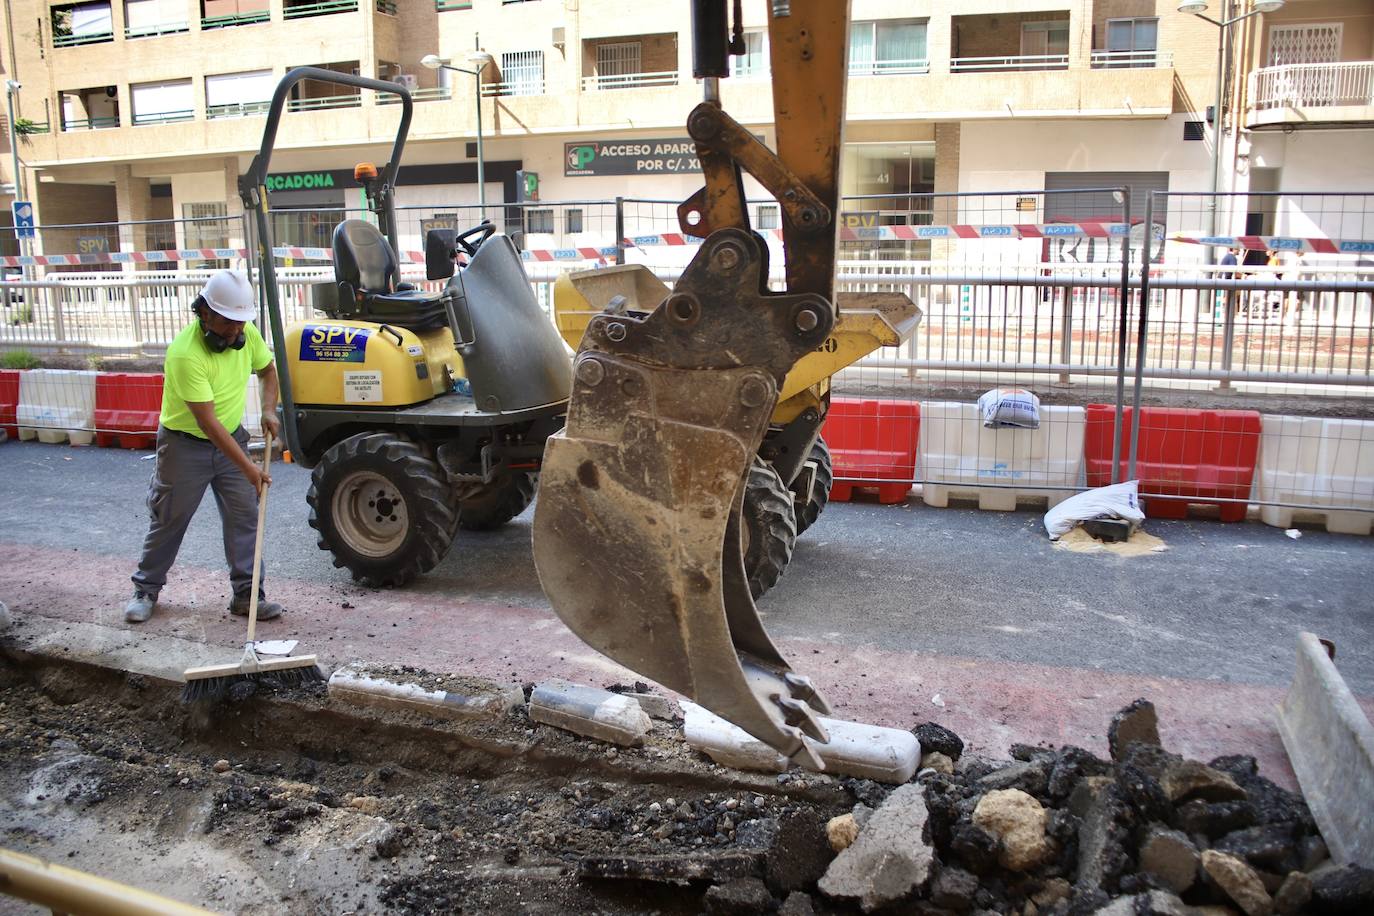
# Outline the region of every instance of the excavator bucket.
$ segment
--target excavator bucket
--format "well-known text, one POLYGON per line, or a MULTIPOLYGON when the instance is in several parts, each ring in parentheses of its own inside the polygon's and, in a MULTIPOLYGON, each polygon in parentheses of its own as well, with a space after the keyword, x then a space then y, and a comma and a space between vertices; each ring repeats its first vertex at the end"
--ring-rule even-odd
POLYGON ((753 233, 730 227, 710 234, 672 292, 650 313, 615 305, 589 320, 574 365, 574 386, 565 429, 547 441, 534 522, 534 558, 541 583, 556 613, 585 642, 627 667, 691 698, 787 755, 819 770, 822 762, 803 737, 825 742, 828 736, 813 714, 830 711, 807 679, 793 672, 763 630, 745 578, 739 518, 747 472, 758 452, 786 375, 798 359, 825 341, 835 322, 833 306, 815 293, 773 293, 766 290, 767 249, 753 233))

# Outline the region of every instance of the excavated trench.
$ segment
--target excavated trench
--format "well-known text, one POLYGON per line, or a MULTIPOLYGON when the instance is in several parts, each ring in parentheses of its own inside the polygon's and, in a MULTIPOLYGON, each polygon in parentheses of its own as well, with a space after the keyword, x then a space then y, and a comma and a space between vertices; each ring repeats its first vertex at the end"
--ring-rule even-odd
MULTIPOLYGON (((254 694, 215 706, 183 706, 177 684, 11 651, 0 665, 0 818, 4 846, 218 910, 239 913, 784 913, 1173 914, 1374 913, 1374 871, 1333 865, 1304 801, 1259 775, 1250 757, 1188 762, 1159 746, 1153 706, 1139 701, 1112 722, 1110 761, 1078 748, 1013 747, 1013 761, 973 760, 956 736, 931 722, 918 728, 928 767, 902 788, 812 773, 748 774, 714 765, 682 742, 679 722, 657 722, 643 748, 616 748, 529 721, 522 707, 495 721, 442 721, 415 714, 352 708, 328 697, 323 686, 254 694)), ((393 675, 443 688, 443 676, 397 668, 393 675)))

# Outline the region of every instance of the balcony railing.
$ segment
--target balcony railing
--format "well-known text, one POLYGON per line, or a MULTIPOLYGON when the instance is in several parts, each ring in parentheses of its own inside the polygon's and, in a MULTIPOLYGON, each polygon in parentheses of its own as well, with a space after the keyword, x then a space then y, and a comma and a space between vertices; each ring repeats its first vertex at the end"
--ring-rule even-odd
POLYGON ((113 41, 114 37, 113 32, 105 32, 75 35, 70 34, 64 35, 53 34, 53 46, 56 48, 77 46, 89 44, 113 41))
POLYGON ((470 10, 472 7, 472 0, 435 0, 436 10, 440 12, 459 10, 470 10))
POLYGON ((606 75, 596 75, 585 77, 583 81, 583 91, 593 91, 662 86, 676 86, 679 81, 679 74, 674 70, 665 72, 606 75))
POLYGON ((482 87, 482 96, 487 97, 503 97, 540 96, 545 94, 546 82, 542 79, 526 79, 494 83, 484 83, 482 87))
POLYGON ((284 7, 283 19, 293 19, 349 12, 355 12, 358 8, 358 0, 324 0, 320 2, 284 7))
POLYGON ((255 11, 215 17, 203 18, 201 24, 202 30, 206 30, 254 24, 268 21, 270 17, 270 10, 255 11))
POLYGON ((213 105, 207 106, 207 119, 226 119, 247 117, 265 113, 270 108, 270 101, 247 102, 213 105))
POLYGON ((1124 51, 1094 50, 1091 53, 1091 67, 1095 69, 1144 68, 1172 68, 1172 51, 1150 50, 1124 51))
POLYGON ((918 74, 924 74, 929 72, 929 59, 894 60, 850 61, 848 71, 850 76, 888 76, 918 74))
POLYGON ((155 24, 143 26, 126 26, 124 33, 125 39, 133 39, 153 37, 170 34, 183 33, 189 31, 189 22, 181 21, 155 24))
POLYGON ((62 132, 117 128, 119 124, 119 117, 105 117, 101 118, 75 119, 63 121, 61 126, 62 132))
POLYGON ((1250 76, 1249 96, 1255 109, 1295 108, 1309 108, 1374 105, 1374 60, 1336 63, 1284 65, 1257 69, 1250 76))
POLYGON ((289 101, 287 107, 288 111, 299 111, 354 107, 361 106, 361 97, 357 94, 331 96, 299 99, 289 101))
POLYGON ((1068 69, 1068 54, 1061 55, 1017 55, 1001 57, 964 57, 951 59, 951 72, 1023 71, 1052 70, 1068 69))
POLYGON ((172 123, 193 120, 196 113, 192 110, 178 110, 176 111, 145 113, 146 114, 135 113, 131 122, 135 125, 150 125, 172 123))
MULTIPOLYGON (((452 97, 452 87, 430 87, 413 90, 409 93, 413 101, 418 102, 448 99, 452 97)), ((376 105, 400 104, 400 96, 388 93, 377 93, 376 105)))

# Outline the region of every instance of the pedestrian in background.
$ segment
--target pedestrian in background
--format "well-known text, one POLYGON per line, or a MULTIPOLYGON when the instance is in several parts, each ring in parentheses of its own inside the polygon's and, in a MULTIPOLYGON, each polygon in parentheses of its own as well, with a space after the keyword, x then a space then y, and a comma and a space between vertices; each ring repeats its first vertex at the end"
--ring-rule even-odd
MULTIPOLYGON (((1221 269, 1216 275, 1220 279, 1230 280, 1235 278, 1236 274, 1235 269, 1238 264, 1238 256, 1240 249, 1236 247, 1228 247, 1219 262, 1221 269)), ((1226 290, 1223 296, 1218 298, 1224 303, 1226 311, 1238 311, 1238 298, 1235 290, 1226 290)))
MULTIPOLYGON (((258 495, 272 480, 251 458, 247 449, 249 434, 241 427, 250 372, 258 375, 261 384, 262 422, 269 449, 280 428, 275 415, 279 382, 272 356, 253 321, 254 299, 246 274, 223 269, 211 277, 191 306, 197 319, 182 330, 168 347, 155 464, 147 500, 151 520, 138 569, 132 577, 135 593, 125 608, 125 620, 136 623, 149 620, 189 525, 207 487, 213 490, 220 515, 233 596, 228 610, 237 616, 247 616, 252 586, 258 495)), ((279 617, 284 609, 278 603, 261 600, 256 611, 259 621, 279 617)))

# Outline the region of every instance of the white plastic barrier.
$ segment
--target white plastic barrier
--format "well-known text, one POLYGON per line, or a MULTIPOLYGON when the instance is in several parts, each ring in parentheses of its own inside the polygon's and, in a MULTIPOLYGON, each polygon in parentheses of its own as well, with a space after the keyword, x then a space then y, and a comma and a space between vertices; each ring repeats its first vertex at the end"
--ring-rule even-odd
POLYGON ((1056 505, 1084 485, 1083 446, 1086 414, 1081 406, 1041 406, 1039 429, 983 428, 981 412, 974 402, 922 402, 917 467, 920 476, 929 482, 922 484, 922 500, 927 506, 946 507, 951 497, 977 499, 980 509, 1014 511, 1019 500, 1044 499, 1047 508, 1056 505))
POLYGON ((97 372, 84 370, 33 369, 20 373, 19 401, 17 407, 17 420, 20 440, 36 439, 46 443, 58 443, 68 440, 74 445, 90 445, 94 440, 94 416, 97 372))
POLYGON ((1374 510, 1374 421, 1328 418, 1313 418, 1282 415, 1263 415, 1257 471, 1252 496, 1258 502, 1296 503, 1334 508, 1311 510, 1262 506, 1259 515, 1265 524, 1289 529, 1295 517, 1316 516, 1324 518, 1326 529, 1334 533, 1369 535, 1374 527, 1374 512, 1351 511, 1362 508, 1374 510))

